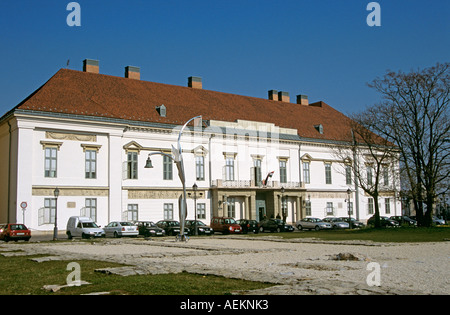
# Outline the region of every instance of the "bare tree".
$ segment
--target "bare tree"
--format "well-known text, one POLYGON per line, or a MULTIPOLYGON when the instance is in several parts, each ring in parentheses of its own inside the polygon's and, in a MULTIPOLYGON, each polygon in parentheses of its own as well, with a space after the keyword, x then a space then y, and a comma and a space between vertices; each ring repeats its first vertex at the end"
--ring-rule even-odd
POLYGON ((388 72, 384 77, 375 79, 369 86, 375 89, 382 95, 383 101, 370 109, 372 119, 377 121, 375 132, 393 143, 399 148, 401 164, 407 178, 419 225, 424 226, 430 226, 432 222, 432 212, 439 193, 444 193, 450 188, 445 186, 450 175, 450 125, 449 121, 450 85, 450 63, 444 63, 428 68, 408 73, 398 72, 388 72))
POLYGON ((379 196, 386 194, 395 195, 395 184, 397 179, 398 165, 398 148, 386 139, 376 134, 378 127, 378 121, 372 119, 374 110, 369 108, 364 112, 352 115, 350 123, 352 133, 349 137, 346 144, 338 146, 334 149, 334 154, 336 158, 344 162, 346 172, 351 169, 354 183, 373 199, 368 204, 367 212, 374 214, 376 228, 380 228, 379 196))

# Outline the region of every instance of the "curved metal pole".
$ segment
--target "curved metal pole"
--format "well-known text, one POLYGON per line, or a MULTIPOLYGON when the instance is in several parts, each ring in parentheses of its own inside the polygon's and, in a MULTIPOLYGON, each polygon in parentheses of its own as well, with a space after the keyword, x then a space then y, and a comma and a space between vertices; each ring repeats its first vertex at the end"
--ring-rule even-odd
POLYGON ((184 164, 182 154, 182 150, 180 141, 183 132, 186 126, 192 121, 199 118, 202 118, 201 114, 200 116, 196 116, 190 119, 184 124, 180 130, 177 143, 178 147, 178 157, 176 157, 180 160, 176 162, 183 188, 183 199, 181 203, 182 208, 180 212, 180 228, 181 240, 185 240, 184 233, 185 222, 187 215, 186 188, 185 183, 185 179, 184 164))
POLYGON ((182 134, 185 128, 189 123, 195 119, 202 118, 202 115, 191 118, 187 121, 182 127, 179 132, 177 143, 177 150, 172 146, 172 155, 161 152, 157 152, 149 153, 148 157, 149 156, 154 155, 161 155, 166 156, 172 159, 175 163, 177 167, 180 180, 181 180, 183 191, 183 197, 180 204, 180 209, 179 213, 180 221, 180 232, 181 240, 185 240, 184 230, 185 226, 185 220, 187 216, 186 190, 185 179, 184 165, 183 161, 181 144, 180 142, 182 134))

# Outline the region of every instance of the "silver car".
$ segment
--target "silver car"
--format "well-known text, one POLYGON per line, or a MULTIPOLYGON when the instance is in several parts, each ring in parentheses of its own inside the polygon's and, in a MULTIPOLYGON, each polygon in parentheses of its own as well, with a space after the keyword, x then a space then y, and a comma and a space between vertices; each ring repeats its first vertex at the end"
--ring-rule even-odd
POLYGON ((350 224, 344 221, 340 218, 334 217, 326 217, 328 218, 324 218, 323 221, 326 222, 330 223, 334 229, 348 229, 350 224))
POLYGON ((310 217, 308 218, 304 218, 296 222, 296 225, 299 230, 306 229, 313 229, 317 231, 323 229, 330 229, 333 227, 330 223, 322 221, 321 219, 317 218, 310 217))
POLYGON ((107 237, 110 236, 118 238, 119 237, 128 236, 137 237, 139 233, 138 228, 137 226, 129 222, 123 221, 115 221, 111 222, 103 228, 107 237))

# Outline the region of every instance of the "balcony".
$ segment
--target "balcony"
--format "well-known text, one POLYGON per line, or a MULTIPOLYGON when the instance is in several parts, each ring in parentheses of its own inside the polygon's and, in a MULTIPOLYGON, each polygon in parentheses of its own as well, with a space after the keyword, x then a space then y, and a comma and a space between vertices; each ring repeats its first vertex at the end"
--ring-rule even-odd
POLYGON ((277 181, 270 181, 267 185, 263 186, 262 184, 257 185, 254 180, 226 180, 218 179, 212 181, 212 188, 235 188, 258 189, 281 189, 282 186, 286 189, 305 189, 304 183, 300 182, 291 182, 281 183, 277 181))

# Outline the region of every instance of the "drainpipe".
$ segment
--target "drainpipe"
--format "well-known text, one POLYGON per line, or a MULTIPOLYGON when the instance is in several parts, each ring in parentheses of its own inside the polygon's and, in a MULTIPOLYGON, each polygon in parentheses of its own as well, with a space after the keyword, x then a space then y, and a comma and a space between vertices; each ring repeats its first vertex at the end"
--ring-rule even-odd
POLYGON ((8 167, 8 186, 7 191, 8 195, 7 200, 7 218, 8 224, 10 221, 10 209, 11 199, 10 195, 11 185, 11 162, 12 158, 11 157, 12 137, 12 130, 11 132, 12 127, 10 121, 10 120, 7 121, 9 128, 9 148, 8 167))
MULTIPOLYGON (((357 166, 356 158, 357 160, 356 150, 357 149, 353 150, 353 161, 354 165, 353 166, 354 172, 353 176, 354 176, 355 199, 355 204, 356 220, 359 220, 359 190, 357 174, 356 168, 357 166)), ((351 130, 353 145, 356 146, 356 143, 354 135, 353 129, 351 130)))

